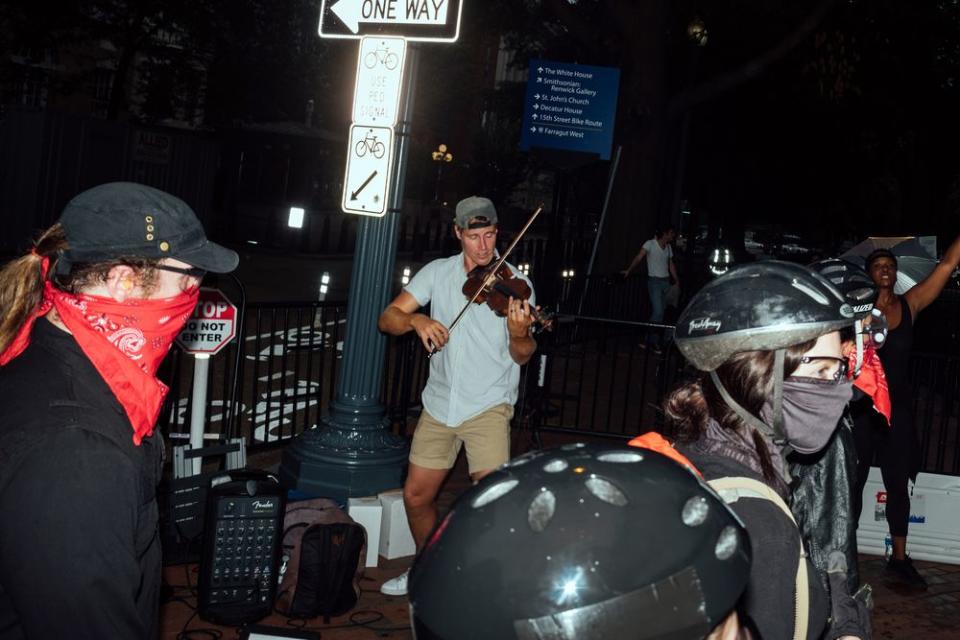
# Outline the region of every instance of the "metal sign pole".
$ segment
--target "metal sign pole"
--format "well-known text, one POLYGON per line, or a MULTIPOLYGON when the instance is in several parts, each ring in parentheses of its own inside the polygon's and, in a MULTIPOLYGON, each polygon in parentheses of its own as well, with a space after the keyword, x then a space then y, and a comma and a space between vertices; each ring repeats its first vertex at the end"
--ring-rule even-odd
MULTIPOLYGON (((204 439, 210 355, 203 353, 197 353, 194 359, 194 372, 191 402, 190 433, 190 449, 195 450, 204 447, 204 439)), ((192 470, 194 476, 201 473, 201 458, 197 457, 192 459, 192 470)))
POLYGON ((393 286, 399 217, 403 204, 418 56, 420 51, 411 46, 408 51, 396 136, 396 150, 391 178, 389 205, 383 218, 364 215, 360 218, 348 304, 342 366, 335 400, 318 428, 305 431, 285 449, 280 468, 280 479, 284 484, 310 495, 331 497, 345 502, 347 498, 367 496, 401 486, 408 453, 406 441, 390 431, 391 421, 380 399, 387 339, 377 328, 376 320, 394 293, 393 286))
POLYGON ((610 172, 607 188, 591 254, 587 268, 585 281, 578 308, 577 314, 582 316, 584 305, 589 287, 590 282, 593 275, 593 269, 599 244, 603 231, 608 208, 614 182, 617 172, 621 155, 622 146, 618 145, 615 151, 613 163, 610 172))

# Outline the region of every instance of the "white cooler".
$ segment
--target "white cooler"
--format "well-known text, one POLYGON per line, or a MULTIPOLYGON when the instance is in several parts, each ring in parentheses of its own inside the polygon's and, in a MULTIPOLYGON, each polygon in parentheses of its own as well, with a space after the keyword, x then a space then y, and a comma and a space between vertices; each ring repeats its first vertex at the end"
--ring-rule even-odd
MULTIPOLYGON (((907 553, 914 559, 955 564, 960 564, 960 477, 924 473, 920 473, 912 490, 909 531, 907 545, 907 553)), ((858 549, 860 553, 885 556, 891 544, 887 523, 885 518, 886 494, 879 467, 871 467, 863 495, 863 507, 857 533, 858 549)))

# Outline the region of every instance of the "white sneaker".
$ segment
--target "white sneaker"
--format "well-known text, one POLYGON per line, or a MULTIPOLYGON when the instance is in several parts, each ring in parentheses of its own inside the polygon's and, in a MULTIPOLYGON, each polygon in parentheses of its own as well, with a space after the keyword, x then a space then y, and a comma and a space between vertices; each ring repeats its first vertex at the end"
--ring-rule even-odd
POLYGON ((380 589, 382 594, 390 596, 403 596, 407 595, 409 569, 398 576, 383 583, 380 589))

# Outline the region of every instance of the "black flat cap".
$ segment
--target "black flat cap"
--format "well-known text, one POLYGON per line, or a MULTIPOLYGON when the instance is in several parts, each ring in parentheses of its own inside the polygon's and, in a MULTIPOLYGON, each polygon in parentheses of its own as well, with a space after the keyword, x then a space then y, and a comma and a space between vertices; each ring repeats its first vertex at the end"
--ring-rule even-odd
POLYGON ((238 253, 208 240, 196 214, 184 201, 168 193, 142 184, 127 182, 113 182, 94 187, 79 194, 66 205, 59 221, 64 229, 69 246, 60 259, 59 271, 68 273, 71 264, 105 261, 122 256, 149 258, 173 258, 213 273, 228 273, 238 265, 238 253))

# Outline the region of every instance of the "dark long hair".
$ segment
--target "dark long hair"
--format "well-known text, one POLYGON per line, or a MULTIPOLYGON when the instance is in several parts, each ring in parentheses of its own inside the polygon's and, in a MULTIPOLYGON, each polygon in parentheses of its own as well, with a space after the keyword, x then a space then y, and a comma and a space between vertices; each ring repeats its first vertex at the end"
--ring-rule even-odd
MULTIPOLYGON (((665 400, 663 406, 666 415, 668 435, 678 442, 694 442, 700 439, 705 432, 710 418, 716 420, 723 429, 731 429, 751 436, 764 477, 771 481, 776 477, 769 450, 763 437, 746 423, 723 399, 709 375, 703 373, 695 380, 682 385, 673 391, 665 400)), ((774 351, 750 351, 735 354, 717 368, 716 373, 727 392, 743 407, 758 418, 765 401, 773 394, 773 383, 774 351)), ((802 355, 814 346, 816 339, 786 348, 783 376, 787 377, 799 366, 802 355)))

